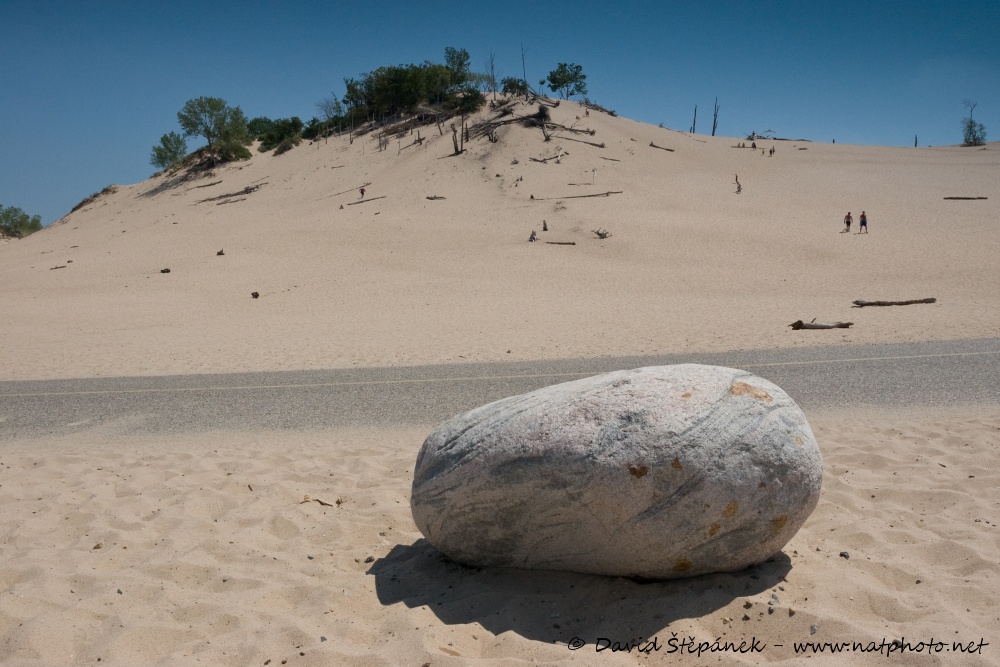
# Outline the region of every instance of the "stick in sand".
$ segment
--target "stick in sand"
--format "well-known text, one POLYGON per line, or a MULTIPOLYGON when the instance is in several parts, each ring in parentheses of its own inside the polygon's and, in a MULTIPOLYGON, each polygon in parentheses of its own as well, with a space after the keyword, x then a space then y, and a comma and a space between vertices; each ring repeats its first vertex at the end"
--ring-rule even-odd
POLYGON ((386 196, 378 196, 380 197, 375 197, 361 200, 353 202, 348 202, 347 205, 355 205, 381 199, 386 198, 386 196))
POLYGON ((894 301, 873 301, 857 300, 853 301, 854 307, 877 306, 892 306, 897 305, 928 304, 936 302, 936 298, 927 298, 923 299, 894 301))

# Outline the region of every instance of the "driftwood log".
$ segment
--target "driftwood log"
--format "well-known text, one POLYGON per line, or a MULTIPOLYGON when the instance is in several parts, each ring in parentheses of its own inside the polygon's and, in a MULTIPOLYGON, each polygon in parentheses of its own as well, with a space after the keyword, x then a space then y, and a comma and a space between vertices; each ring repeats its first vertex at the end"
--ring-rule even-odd
POLYGON ((946 200, 987 200, 989 197, 981 196, 972 197, 958 196, 947 196, 943 198, 946 200))
POLYGON ((612 161, 620 162, 621 160, 613 158, 603 157, 605 156, 599 156, 600 158, 605 160, 612 161))
POLYGON ((577 195, 561 197, 543 198, 534 198, 532 195, 531 199, 535 201, 543 201, 555 199, 589 198, 594 197, 607 197, 614 194, 620 194, 624 191, 608 191, 608 192, 584 195, 577 195))
POLYGON ((801 320, 796 321, 789 325, 793 330, 810 329, 823 329, 848 328, 852 326, 853 322, 818 323, 816 324, 815 319, 807 324, 801 320))
POLYGON ((674 149, 663 147, 656 145, 653 141, 652 143, 651 141, 650 146, 656 148, 670 152, 675 152, 674 149))
POLYGON ((929 303, 935 303, 937 298, 926 298, 924 299, 893 301, 871 301, 857 300, 853 301, 854 307, 859 308, 869 306, 884 306, 907 305, 929 303))
POLYGON ((547 241, 544 243, 548 244, 559 245, 576 245, 576 242, 571 242, 551 241, 547 241))
POLYGON ((442 196, 433 195, 431 196, 427 196, 426 199, 431 200, 442 200, 446 199, 446 198, 442 196))

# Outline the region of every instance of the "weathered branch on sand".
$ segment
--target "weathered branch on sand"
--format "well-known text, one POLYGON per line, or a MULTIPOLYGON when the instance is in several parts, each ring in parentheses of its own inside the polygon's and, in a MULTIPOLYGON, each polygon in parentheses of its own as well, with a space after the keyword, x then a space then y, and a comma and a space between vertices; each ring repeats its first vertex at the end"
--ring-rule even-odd
POLYGON ((600 143, 590 142, 570 137, 559 137, 560 140, 568 141, 572 141, 589 145, 600 148, 606 148, 605 142, 600 143))
POLYGON ((193 189, 210 187, 215 185, 220 184, 224 181, 220 180, 219 180, 214 182, 201 185, 197 185, 190 188, 188 189, 193 189))
POLYGON ((838 322, 826 324, 827 323, 816 323, 814 318, 813 322, 805 323, 801 320, 796 321, 789 325, 793 330, 810 329, 823 329, 848 328, 852 326, 854 322, 838 322))
POLYGON ((246 199, 246 197, 241 197, 237 199, 229 199, 222 201, 216 203, 216 205, 220 205, 238 202, 247 200, 246 199))
POLYGON ((336 193, 320 198, 320 200, 337 196, 345 194, 351 192, 359 191, 361 188, 370 186, 373 183, 367 182, 359 186, 358 186, 336 193))
POLYGON ((552 241, 547 241, 544 243, 548 244, 559 245, 576 245, 576 242, 553 241, 552 241))
POLYGON ((650 142, 650 146, 656 148, 670 152, 675 152, 674 149, 658 146, 653 142, 650 142))
POLYGON ((587 134, 593 137, 596 133, 596 130, 592 129, 582 129, 549 122, 544 124, 550 129, 565 130, 579 134, 587 134))
POLYGON ((346 205, 355 205, 381 199, 386 198, 386 196, 378 196, 380 197, 375 197, 352 202, 350 202, 346 205))
POLYGON ((618 159, 601 156, 599 156, 600 158, 605 160, 612 161, 620 162, 621 160, 618 159))
POLYGON ((533 116, 524 116, 512 115, 501 120, 497 119, 482 122, 474 125, 471 129, 472 137, 477 138, 481 136, 485 136, 502 126, 517 122, 521 122, 533 116))
POLYGON ((989 198, 985 196, 965 197, 967 196, 947 196, 943 198, 946 200, 986 200, 989 198))
POLYGON ((935 303, 937 298, 925 298, 923 299, 895 301, 871 301, 857 300, 853 301, 854 307, 860 308, 867 306, 886 306, 905 305, 929 303, 935 303))
POLYGON ((561 197, 539 198, 531 198, 535 201, 543 201, 557 199, 588 198, 595 197, 607 197, 614 194, 620 194, 624 191, 607 191, 609 192, 583 195, 577 195, 561 197))
POLYGON ((563 156, 570 155, 565 152, 560 152, 555 155, 548 157, 540 159, 529 157, 529 160, 536 162, 542 163, 546 163, 550 160, 559 160, 563 156))
POLYGON ((196 203, 202 203, 212 201, 217 201, 225 199, 228 199, 242 195, 249 195, 259 190, 262 185, 266 184, 266 182, 260 184, 248 186, 240 191, 220 195, 196 201, 196 203))
POLYGON ((442 200, 446 199, 446 198, 442 196, 433 195, 431 196, 427 196, 426 199, 431 200, 442 200))
POLYGON ((612 236, 612 233, 606 230, 601 228, 591 231, 600 239, 606 239, 612 236))

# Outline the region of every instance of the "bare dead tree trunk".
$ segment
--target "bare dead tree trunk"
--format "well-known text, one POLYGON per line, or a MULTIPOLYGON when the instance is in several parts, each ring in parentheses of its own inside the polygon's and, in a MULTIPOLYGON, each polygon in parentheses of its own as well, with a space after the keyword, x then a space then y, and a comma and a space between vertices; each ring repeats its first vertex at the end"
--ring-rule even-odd
POLYGON ((694 110, 694 117, 690 132, 691 134, 695 133, 696 127, 697 109, 697 105, 695 105, 694 110))
MULTIPOLYGON (((526 51, 522 42, 521 47, 522 69, 523 80, 525 87, 525 100, 529 99, 528 98, 529 92, 529 88, 527 84, 526 69, 525 59, 526 51)), ((971 111, 970 116, 971 118, 971 111)))
POLYGON ((453 123, 450 126, 452 131, 452 135, 454 148, 454 154, 456 155, 460 154, 458 139, 458 133, 457 129, 453 123))
POLYGON ((719 108, 720 108, 716 99, 714 107, 713 123, 711 136, 715 137, 717 127, 717 123, 719 108))

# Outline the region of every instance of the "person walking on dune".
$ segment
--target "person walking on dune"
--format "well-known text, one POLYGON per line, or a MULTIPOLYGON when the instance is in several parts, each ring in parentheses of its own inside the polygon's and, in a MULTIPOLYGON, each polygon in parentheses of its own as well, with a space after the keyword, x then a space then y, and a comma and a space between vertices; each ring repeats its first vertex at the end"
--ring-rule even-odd
POLYGON ((865 211, 862 211, 859 217, 859 234, 863 233, 866 234, 868 233, 867 222, 867 217, 865 211))
POLYGON ((844 219, 845 228, 842 233, 849 233, 853 219, 850 212, 848 212, 844 219))

